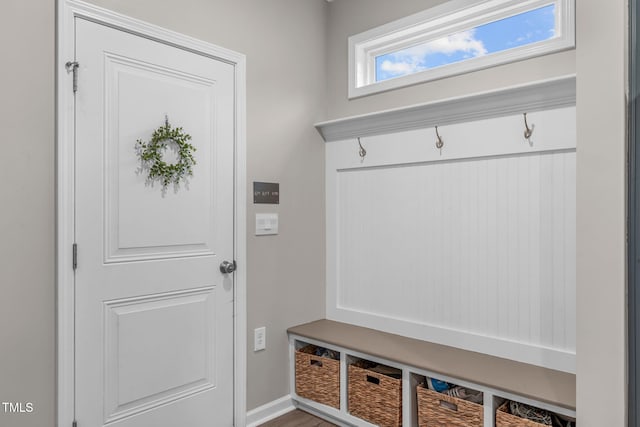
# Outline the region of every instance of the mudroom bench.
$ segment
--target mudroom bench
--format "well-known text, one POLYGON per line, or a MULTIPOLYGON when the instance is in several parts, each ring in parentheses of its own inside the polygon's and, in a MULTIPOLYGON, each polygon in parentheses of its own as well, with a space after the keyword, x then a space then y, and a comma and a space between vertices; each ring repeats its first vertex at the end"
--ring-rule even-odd
POLYGON ((564 416, 575 417, 576 386, 574 374, 549 369, 483 354, 454 348, 330 320, 319 320, 288 329, 291 365, 290 386, 292 398, 297 406, 341 425, 352 426, 370 426, 375 425, 356 416, 349 406, 349 389, 348 379, 351 372, 350 366, 357 361, 373 362, 395 370, 401 398, 400 409, 402 426, 418 426, 418 406, 416 389, 420 387, 426 378, 432 378, 461 386, 482 393, 483 399, 478 411, 480 419, 477 425, 492 427, 496 425, 496 410, 508 399, 564 416), (333 394, 333 403, 318 403, 324 399, 300 397, 296 385, 296 361, 302 350, 311 346, 327 350, 334 361, 334 385, 326 384, 327 390, 320 388, 319 395, 333 394))

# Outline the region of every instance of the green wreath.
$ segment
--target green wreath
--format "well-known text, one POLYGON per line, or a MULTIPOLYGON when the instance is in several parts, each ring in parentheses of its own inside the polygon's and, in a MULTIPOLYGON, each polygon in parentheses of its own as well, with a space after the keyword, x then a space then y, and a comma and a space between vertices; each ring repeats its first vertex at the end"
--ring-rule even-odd
POLYGON ((183 132, 182 127, 172 128, 169 123, 168 119, 166 116, 165 124, 154 131, 151 140, 147 143, 139 139, 136 144, 136 150, 142 165, 142 170, 148 170, 147 179, 152 182, 157 180, 160 181, 165 190, 168 185, 172 183, 177 186, 185 177, 193 175, 193 167, 196 163, 193 153, 197 149, 189 143, 191 136, 183 132), (165 150, 172 142, 177 149, 178 161, 172 164, 168 163, 163 160, 163 154, 165 150))

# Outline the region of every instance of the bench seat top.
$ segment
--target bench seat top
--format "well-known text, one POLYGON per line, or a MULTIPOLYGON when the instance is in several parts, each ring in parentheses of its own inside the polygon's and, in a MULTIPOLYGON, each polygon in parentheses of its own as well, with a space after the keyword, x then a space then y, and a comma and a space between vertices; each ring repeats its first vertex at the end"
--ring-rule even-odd
POLYGON ((574 374, 541 367, 498 357, 406 337, 359 326, 324 319, 289 328, 288 333, 384 359, 404 365, 444 375, 565 408, 574 411, 576 406, 576 378, 574 374))

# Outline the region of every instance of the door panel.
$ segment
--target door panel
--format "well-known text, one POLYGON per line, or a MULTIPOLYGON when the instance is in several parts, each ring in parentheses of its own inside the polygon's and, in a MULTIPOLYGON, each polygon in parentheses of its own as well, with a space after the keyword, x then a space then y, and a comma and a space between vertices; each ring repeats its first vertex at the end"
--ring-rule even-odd
POLYGON ((107 423, 130 413, 169 402, 183 396, 215 387, 213 347, 215 336, 215 288, 207 288, 200 290, 105 302, 105 407, 107 411, 107 423), (163 331, 162 335, 146 333, 152 327, 163 331))
MULTIPOLYGON (((76 274, 76 418, 80 425, 96 426, 175 427, 231 426, 233 422, 233 277, 219 273, 218 264, 233 257, 234 69, 230 64, 85 20, 76 19, 76 61, 80 64, 76 109, 76 238, 79 253, 76 274), (138 140, 149 141, 154 130, 163 125, 166 116, 173 127, 180 127, 192 137, 190 143, 196 147, 194 173, 186 183, 164 189, 158 182, 150 183, 140 165, 135 146, 138 140)), ((164 153, 164 161, 172 162, 170 149, 164 153)))
MULTIPOLYGON (((106 121, 109 125, 108 134, 113 140, 105 159, 107 205, 109 209, 106 222, 108 239, 107 262, 123 260, 155 259, 167 256, 212 255, 212 232, 215 219, 214 210, 216 194, 213 174, 196 177, 190 180, 187 191, 176 191, 170 185, 163 197, 157 197, 158 191, 148 191, 149 184, 158 188, 158 183, 147 183, 145 174, 140 173, 134 147, 130 142, 139 139, 147 141, 142 135, 150 136, 171 109, 170 122, 183 127, 195 141, 210 141, 213 137, 212 133, 216 126, 213 108, 218 97, 216 81, 156 65, 108 54, 105 58, 106 121), (168 227, 167 224, 180 224, 180 227, 168 227)), ((214 171, 215 145, 204 144, 197 147, 197 160, 200 171, 214 171)), ((168 159, 176 156, 169 150, 165 155, 168 159)))

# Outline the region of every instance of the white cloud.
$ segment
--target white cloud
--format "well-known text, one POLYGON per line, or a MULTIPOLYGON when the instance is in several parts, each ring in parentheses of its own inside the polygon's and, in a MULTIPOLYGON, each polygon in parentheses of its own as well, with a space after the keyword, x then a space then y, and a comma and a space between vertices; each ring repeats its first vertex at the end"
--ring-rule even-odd
POLYGON ((450 36, 441 38, 425 44, 417 46, 413 48, 407 49, 407 52, 424 56, 428 54, 440 53, 450 55, 454 53, 461 52, 469 53, 473 56, 481 56, 488 53, 482 41, 475 38, 474 30, 469 31, 461 32, 450 36))
POLYGON ((422 70, 425 67, 421 67, 417 64, 408 62, 393 62, 390 60, 384 60, 380 66, 381 70, 389 73, 395 75, 402 75, 411 74, 422 70))
POLYGON ((487 54, 487 50, 484 46, 482 41, 475 38, 474 30, 470 30, 445 37, 391 54, 382 63, 380 67, 382 71, 397 76, 415 73, 427 69, 425 60, 428 55, 439 54, 451 55, 457 53, 466 53, 465 57, 475 57, 487 54))

